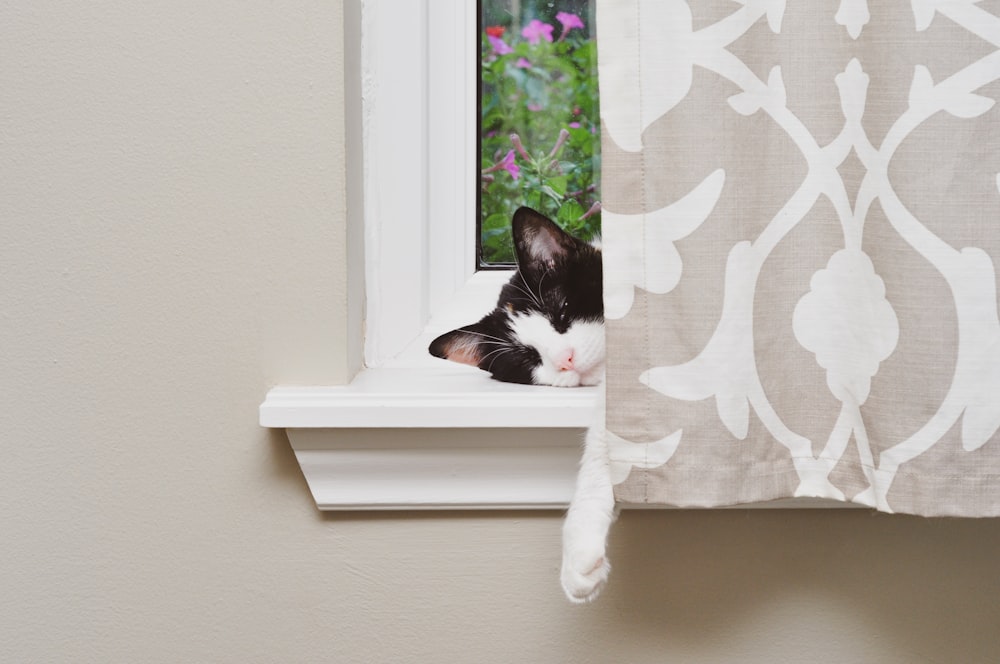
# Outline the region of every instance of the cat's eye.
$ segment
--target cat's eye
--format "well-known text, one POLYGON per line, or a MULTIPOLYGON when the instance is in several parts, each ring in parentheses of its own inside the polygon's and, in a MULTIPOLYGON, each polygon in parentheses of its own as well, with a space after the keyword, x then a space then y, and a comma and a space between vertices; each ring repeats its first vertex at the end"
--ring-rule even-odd
POLYGON ((569 301, 564 299, 559 309, 557 318, 559 323, 564 323, 568 320, 569 314, 569 301))
POLYGON ((600 129, 594 23, 596 2, 589 0, 481 0, 478 4, 480 33, 478 134, 480 171, 477 186, 479 201, 477 220, 477 265, 479 269, 510 268, 514 263, 511 218, 521 205, 534 208, 580 239, 588 242, 599 233, 600 129))

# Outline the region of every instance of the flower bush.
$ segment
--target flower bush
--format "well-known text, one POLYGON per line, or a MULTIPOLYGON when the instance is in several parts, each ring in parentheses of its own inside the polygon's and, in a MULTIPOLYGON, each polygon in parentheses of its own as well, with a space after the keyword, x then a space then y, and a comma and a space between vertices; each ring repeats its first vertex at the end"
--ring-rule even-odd
POLYGON ((514 262, 510 224, 514 210, 523 205, 531 206, 557 221, 565 230, 587 241, 600 231, 599 179, 600 167, 600 134, 595 43, 588 33, 583 19, 575 13, 560 11, 549 20, 534 18, 519 26, 498 24, 485 26, 481 41, 481 166, 482 188, 480 201, 481 258, 484 263, 507 263, 514 262))

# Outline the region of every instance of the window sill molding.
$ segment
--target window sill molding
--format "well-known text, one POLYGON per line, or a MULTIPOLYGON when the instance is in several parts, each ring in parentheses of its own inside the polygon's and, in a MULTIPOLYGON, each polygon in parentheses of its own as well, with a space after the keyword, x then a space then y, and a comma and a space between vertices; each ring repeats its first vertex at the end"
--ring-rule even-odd
POLYGON ((284 429, 319 510, 544 509, 563 509, 571 499, 585 428, 589 425, 597 395, 596 388, 549 388, 500 383, 475 370, 447 365, 439 369, 391 368, 365 369, 350 385, 337 387, 277 387, 269 391, 258 412, 261 426, 284 429))

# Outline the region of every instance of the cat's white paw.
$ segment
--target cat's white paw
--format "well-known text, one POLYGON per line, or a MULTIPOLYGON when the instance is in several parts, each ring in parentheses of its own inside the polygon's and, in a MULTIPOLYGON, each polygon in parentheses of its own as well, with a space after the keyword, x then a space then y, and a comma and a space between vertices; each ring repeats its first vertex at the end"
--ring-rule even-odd
POLYGON ((594 600, 600 593, 607 581, 610 571, 610 565, 603 546, 575 547, 565 545, 560 579, 563 589, 570 602, 583 603, 594 600))

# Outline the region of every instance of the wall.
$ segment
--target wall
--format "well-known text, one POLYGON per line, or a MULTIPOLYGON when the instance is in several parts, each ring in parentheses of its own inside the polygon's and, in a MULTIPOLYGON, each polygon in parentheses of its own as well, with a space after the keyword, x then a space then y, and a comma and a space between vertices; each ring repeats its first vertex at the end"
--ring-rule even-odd
POLYGON ((5 3, 0 6, 0 442, 0 660, 14 662, 842 662, 995 661, 1000 647, 1000 523, 877 517, 864 512, 628 512, 614 531, 612 587, 595 606, 569 607, 557 588, 559 514, 323 515, 316 512, 283 436, 256 426, 257 406, 272 384, 335 383, 347 377, 346 322, 342 13, 338 2, 176 2, 141 5, 117 0, 101 3, 5 3))

